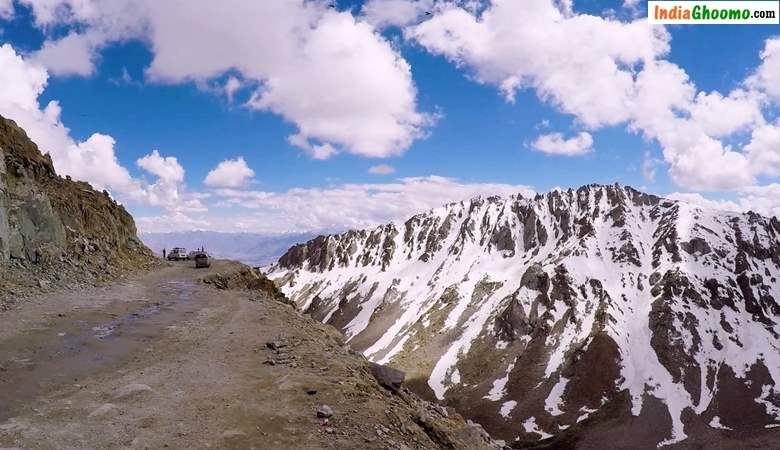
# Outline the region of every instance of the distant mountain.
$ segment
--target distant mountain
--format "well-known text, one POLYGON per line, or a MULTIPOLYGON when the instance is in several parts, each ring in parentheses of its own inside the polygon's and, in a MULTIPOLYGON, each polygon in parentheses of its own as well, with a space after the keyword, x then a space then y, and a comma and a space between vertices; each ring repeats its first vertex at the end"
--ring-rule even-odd
POLYGON ((175 247, 182 247, 191 250, 202 247, 214 257, 237 260, 253 266, 263 266, 274 261, 293 245, 309 240, 317 234, 313 233, 283 234, 270 235, 266 234, 240 233, 228 233, 204 231, 186 231, 182 232, 156 233, 141 233, 140 237, 143 242, 156 253, 161 254, 164 248, 169 250, 175 247))
POLYGON ((269 272, 287 295, 314 318, 344 331, 352 346, 370 359, 404 369, 414 391, 453 406, 514 447, 555 448, 650 448, 669 445, 676 448, 780 448, 780 221, 750 213, 726 213, 645 194, 628 187, 594 185, 533 196, 485 197, 450 204, 400 222, 371 229, 321 237, 290 249, 269 272))

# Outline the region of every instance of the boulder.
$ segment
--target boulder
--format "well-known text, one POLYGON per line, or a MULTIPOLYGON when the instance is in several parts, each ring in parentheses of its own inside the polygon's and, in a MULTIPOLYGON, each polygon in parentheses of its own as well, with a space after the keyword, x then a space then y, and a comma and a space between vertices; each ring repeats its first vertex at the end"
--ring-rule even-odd
POLYGON ((372 374, 379 384, 384 387, 394 391, 398 390, 401 386, 405 379, 405 372, 383 365, 375 363, 371 363, 371 370, 372 374))

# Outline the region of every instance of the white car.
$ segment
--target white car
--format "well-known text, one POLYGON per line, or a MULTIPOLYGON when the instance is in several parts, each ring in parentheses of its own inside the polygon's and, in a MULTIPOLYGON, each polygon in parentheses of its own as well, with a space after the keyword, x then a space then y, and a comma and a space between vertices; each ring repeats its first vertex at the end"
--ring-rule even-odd
POLYGON ((185 248, 178 248, 178 247, 171 250, 167 257, 168 260, 173 261, 178 261, 187 260, 188 257, 187 252, 185 248))

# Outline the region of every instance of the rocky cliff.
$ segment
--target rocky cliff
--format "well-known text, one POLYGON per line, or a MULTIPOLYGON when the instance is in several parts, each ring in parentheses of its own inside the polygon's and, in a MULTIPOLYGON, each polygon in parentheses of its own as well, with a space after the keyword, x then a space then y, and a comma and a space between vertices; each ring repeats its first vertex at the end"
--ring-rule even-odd
POLYGON ((763 446, 780 442, 780 221, 750 213, 724 213, 652 196, 627 187, 590 185, 576 190, 556 191, 530 198, 519 196, 481 198, 450 204, 399 223, 315 239, 290 249, 270 271, 287 295, 314 318, 343 330, 352 345, 372 360, 405 369, 416 392, 452 406, 516 447, 561 448, 600 448, 609 441, 612 448, 696 447, 726 443, 763 446))
POLYGON ((42 154, 37 147, 13 121, 0 117, 0 299, 7 301, 14 294, 23 294, 31 288, 47 288, 57 285, 71 285, 111 278, 125 271, 155 263, 152 254, 137 238, 134 221, 124 208, 112 199, 107 192, 96 192, 89 184, 61 178, 56 174, 50 156, 42 154))

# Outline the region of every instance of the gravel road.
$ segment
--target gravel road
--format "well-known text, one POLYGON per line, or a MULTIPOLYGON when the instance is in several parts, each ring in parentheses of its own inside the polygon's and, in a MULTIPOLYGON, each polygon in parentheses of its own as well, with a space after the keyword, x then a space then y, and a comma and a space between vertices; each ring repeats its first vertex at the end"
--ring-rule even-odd
POLYGON ((219 260, 209 269, 195 269, 188 263, 176 264, 101 288, 36 297, 0 317, 0 449, 321 449, 488 448, 474 426, 467 426, 461 418, 417 399, 405 390, 394 394, 378 385, 367 370, 367 362, 344 347, 339 333, 297 313, 292 307, 267 298, 260 292, 218 290, 199 281, 207 274, 235 271, 239 264, 219 260), (317 418, 317 411, 324 404, 334 411, 331 418, 317 418))

